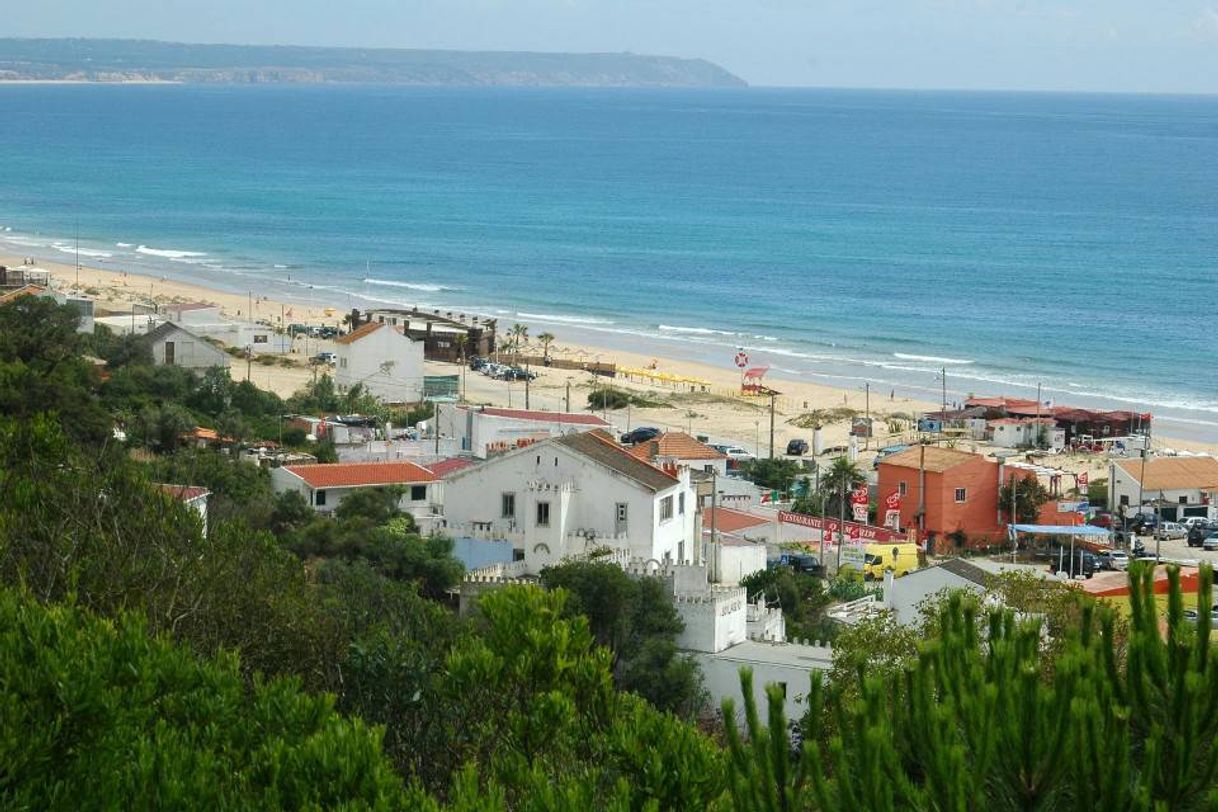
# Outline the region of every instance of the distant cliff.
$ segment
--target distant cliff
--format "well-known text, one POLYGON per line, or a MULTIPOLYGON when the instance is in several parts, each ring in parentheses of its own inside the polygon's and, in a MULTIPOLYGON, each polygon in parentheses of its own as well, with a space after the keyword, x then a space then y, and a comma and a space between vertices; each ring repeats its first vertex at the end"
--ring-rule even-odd
POLYGON ((0 81, 173 82, 242 84, 257 83, 368 83, 410 85, 666 87, 741 87, 746 82, 722 68, 706 60, 616 53, 581 54, 518 52, 481 52, 276 46, 207 45, 134 40, 74 39, 0 39, 0 81))

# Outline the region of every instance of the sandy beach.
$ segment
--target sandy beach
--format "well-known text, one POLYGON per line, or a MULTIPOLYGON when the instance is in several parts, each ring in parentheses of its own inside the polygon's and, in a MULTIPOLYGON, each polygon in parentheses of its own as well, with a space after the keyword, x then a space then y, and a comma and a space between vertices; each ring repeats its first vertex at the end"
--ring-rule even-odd
MULTIPOLYGON (((557 410, 564 410, 569 390, 571 410, 585 409, 592 388, 607 385, 636 392, 655 405, 611 411, 605 417, 621 430, 647 425, 705 435, 712 441, 734 443, 761 457, 770 454, 770 399, 740 396, 740 373, 728 357, 721 366, 634 353, 615 348, 563 341, 560 329, 549 328, 556 337, 549 350, 553 358, 609 362, 621 368, 644 369, 703 382, 696 385, 616 379, 610 382, 576 370, 536 367, 538 378, 526 388, 524 382, 501 382, 451 364, 428 361, 428 374, 463 374, 464 399, 469 403, 557 410)), ((41 261, 36 265, 49 271, 56 289, 79 292, 95 300, 98 312, 128 313, 135 302, 142 305, 202 302, 218 305, 225 316, 239 321, 250 317, 273 325, 339 323, 347 311, 340 303, 305 305, 251 295, 235 294, 168 278, 86 266, 41 261)), ((870 414, 876 436, 860 446, 860 457, 865 463, 879 447, 911 439, 909 416, 938 408, 940 404, 901 397, 892 392, 849 390, 803 381, 772 380, 767 383, 782 394, 774 398, 773 435, 774 452, 781 455, 791 438, 812 439, 812 423, 821 423, 825 447, 844 447, 849 439, 850 417, 870 414)), ((292 367, 234 364, 231 374, 286 397, 304 385, 314 374, 307 357, 328 348, 328 342, 311 339, 298 342, 292 367)), ((1043 463, 1067 471, 1089 471, 1093 477, 1107 476, 1107 460, 1095 454, 1060 454, 1046 459, 1043 463)), ((1218 445, 1157 436, 1155 446, 1215 453, 1218 445)), ((548 329, 530 325, 529 353, 542 354, 535 337, 548 329)), ((961 440, 956 447, 983 452, 989 447, 983 442, 961 440)), ((21 265, 20 257, 0 256, 0 265, 21 265)), ((501 336, 512 325, 500 324, 501 336)))

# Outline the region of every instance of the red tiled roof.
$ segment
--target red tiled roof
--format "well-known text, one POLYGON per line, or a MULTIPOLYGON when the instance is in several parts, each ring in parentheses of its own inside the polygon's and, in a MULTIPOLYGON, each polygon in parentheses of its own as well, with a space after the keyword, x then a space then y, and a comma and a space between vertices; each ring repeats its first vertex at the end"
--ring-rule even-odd
POLYGON ((31 295, 38 296, 45 294, 47 291, 46 287, 32 284, 26 284, 19 288, 0 295, 0 304, 6 304, 22 297, 31 295))
POLYGON ((520 420, 570 424, 604 427, 611 426, 606 421, 594 415, 581 413, 567 413, 532 410, 524 410, 490 407, 462 407, 462 408, 489 416, 520 420))
POLYGON ((170 484, 159 484, 159 487, 175 499, 184 502, 190 502, 203 496, 209 495, 210 491, 207 488, 199 486, 190 486, 170 484))
POLYGON ((767 519, 740 511, 719 507, 705 509, 702 523, 704 532, 710 532, 713 517, 716 532, 734 533, 744 529, 770 523, 767 519))
POLYGON ((439 476, 432 471, 410 462, 389 462, 316 464, 295 466, 283 466, 285 470, 300 478, 312 488, 352 487, 364 487, 403 484, 418 484, 438 481, 439 476))
POLYGON ((375 332, 385 325, 381 322, 369 322, 342 336, 335 339, 335 343, 347 345, 355 342, 375 332))
MULTIPOLYGON (((1155 491, 1160 490, 1207 490, 1218 489, 1218 459, 1207 456, 1199 457, 1182 457, 1158 458, 1147 460, 1144 467, 1146 480, 1142 484, 1144 489, 1155 491)), ((1137 482, 1143 474, 1143 464, 1141 460, 1120 460, 1115 463, 1129 476, 1137 482)))
POLYGON ((726 459, 726 455, 702 443, 688 434, 679 432, 667 432, 649 441, 641 442, 631 448, 630 453, 637 458, 650 461, 660 457, 674 458, 678 460, 713 460, 726 459))
POLYGON ((431 471, 437 478, 444 479, 450 475, 468 468, 473 467, 474 463, 468 460, 456 458, 449 458, 434 463, 430 463, 425 466, 427 470, 431 471))

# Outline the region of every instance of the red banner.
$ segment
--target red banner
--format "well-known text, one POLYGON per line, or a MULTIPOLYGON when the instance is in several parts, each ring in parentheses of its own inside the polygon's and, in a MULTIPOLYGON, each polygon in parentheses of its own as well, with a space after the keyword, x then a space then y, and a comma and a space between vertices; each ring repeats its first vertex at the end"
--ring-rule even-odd
MULTIPOLYGON (((846 533, 849 538, 861 541, 873 541, 884 542, 905 540, 904 534, 894 532, 890 529, 852 522, 845 522, 846 533)), ((832 534, 839 533, 839 520, 783 511, 779 511, 778 517, 780 522, 789 523, 832 534)))

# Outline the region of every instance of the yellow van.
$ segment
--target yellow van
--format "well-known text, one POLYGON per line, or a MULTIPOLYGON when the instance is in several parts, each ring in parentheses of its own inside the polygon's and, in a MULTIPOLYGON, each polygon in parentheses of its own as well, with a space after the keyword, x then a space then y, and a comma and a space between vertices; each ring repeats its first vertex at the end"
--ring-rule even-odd
POLYGON ((863 571, 865 579, 882 580, 885 572, 891 570, 897 578, 920 567, 918 545, 911 543, 870 543, 865 546, 863 571))

